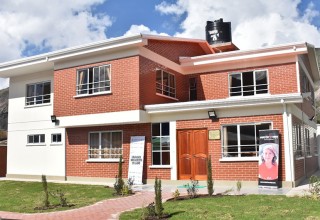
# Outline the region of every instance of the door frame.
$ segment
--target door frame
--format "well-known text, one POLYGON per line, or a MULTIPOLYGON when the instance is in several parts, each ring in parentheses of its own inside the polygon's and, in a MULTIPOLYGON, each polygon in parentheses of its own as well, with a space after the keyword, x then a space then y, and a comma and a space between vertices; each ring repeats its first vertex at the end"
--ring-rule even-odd
MULTIPOLYGON (((206 141, 205 139, 207 146, 207 150, 206 155, 208 159, 209 155, 209 149, 208 132, 208 128, 185 128, 181 129, 176 129, 176 150, 177 148, 176 158, 177 176, 177 180, 183 180, 185 179, 180 179, 180 171, 179 160, 180 152, 179 139, 178 135, 179 131, 185 131, 189 130, 193 131, 198 130, 205 130, 206 132, 206 141)), ((191 169, 194 169, 194 167, 191 167, 191 169)), ((194 173, 193 176, 194 178, 194 173)))

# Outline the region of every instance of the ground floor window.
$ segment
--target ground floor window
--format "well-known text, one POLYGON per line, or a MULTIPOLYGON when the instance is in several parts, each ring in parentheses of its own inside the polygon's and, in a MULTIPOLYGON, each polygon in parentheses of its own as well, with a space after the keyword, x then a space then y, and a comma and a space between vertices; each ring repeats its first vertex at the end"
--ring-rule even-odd
POLYGON ((259 130, 266 130, 271 129, 271 123, 256 123, 254 124, 248 124, 226 125, 222 126, 222 157, 259 157, 259 130))
POLYGON ((169 123, 167 122, 165 123, 156 123, 152 124, 152 165, 170 165, 170 132, 169 123))
POLYGON ((51 142, 52 144, 56 144, 61 143, 61 133, 57 133, 55 134, 51 134, 51 142))
POLYGON ((105 131, 101 132, 90 132, 89 135, 89 148, 88 152, 89 158, 90 159, 94 158, 97 159, 120 158, 121 157, 123 148, 122 147, 123 140, 122 142, 122 131, 105 131))
POLYGON ((30 144, 44 144, 45 142, 45 134, 31 134, 33 135, 28 135, 27 138, 27 143, 30 144))

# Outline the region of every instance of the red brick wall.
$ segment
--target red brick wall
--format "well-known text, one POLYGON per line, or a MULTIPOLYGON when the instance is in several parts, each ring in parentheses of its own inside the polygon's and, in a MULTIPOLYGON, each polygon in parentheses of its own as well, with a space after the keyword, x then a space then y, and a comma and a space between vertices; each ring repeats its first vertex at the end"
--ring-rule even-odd
POLYGON ((318 157, 316 156, 312 156, 314 157, 307 157, 306 160, 306 171, 307 177, 310 177, 314 172, 318 170, 318 157))
POLYGON ((0 177, 5 177, 7 172, 7 147, 1 147, 0 145, 0 177))
POLYGON ((181 74, 174 71, 143 57, 140 57, 140 95, 141 105, 154 104, 164 103, 168 103, 180 101, 189 101, 189 91, 187 78, 181 74), (156 69, 161 69, 175 75, 176 79, 176 100, 167 97, 161 96, 156 94, 156 69))
POLYGON ((301 160, 295 160, 294 165, 295 163, 295 180, 299 180, 301 178, 305 176, 304 173, 304 159, 299 159, 301 160))
POLYGON ((130 150, 130 136, 145 136, 146 139, 143 174, 143 179, 151 179, 157 176, 163 179, 170 179, 170 169, 151 169, 148 167, 152 164, 151 149, 151 124, 137 124, 135 125, 120 125, 99 127, 81 128, 68 128, 66 131, 66 176, 91 177, 101 177, 114 178, 118 172, 118 163, 104 162, 85 162, 88 158, 88 133, 94 131, 103 131, 122 130, 123 138, 123 157, 124 161, 123 166, 123 177, 127 179, 128 169, 128 165, 130 150))
POLYGON ((269 84, 270 86, 269 90, 271 95, 278 94, 293 93, 297 92, 297 85, 296 74, 295 63, 290 63, 288 64, 277 65, 269 66, 255 67, 243 69, 230 69, 230 70, 214 72, 198 74, 190 75, 189 78, 193 77, 197 77, 197 92, 198 100, 203 100, 220 99, 229 97, 228 84, 228 77, 229 73, 236 72, 240 72, 256 70, 261 69, 268 69, 269 84), (291 80, 282 80, 285 78, 291 80))
MULTIPOLYGON (((280 136, 280 153, 279 176, 280 180, 285 181, 285 168, 284 147, 282 115, 266 115, 264 116, 238 117, 230 118, 221 118, 213 122, 209 119, 199 120, 181 121, 177 121, 177 129, 181 129, 206 128, 209 130, 220 130, 222 125, 231 124, 241 123, 268 122, 273 122, 273 129, 279 130, 280 136)), ((257 181, 258 179, 258 161, 248 162, 220 162, 219 159, 221 159, 221 140, 208 140, 209 148, 209 153, 212 157, 212 171, 214 180, 228 180, 257 181)))
POLYGON ((131 110, 135 110, 139 109, 139 56, 131 57, 86 65, 54 71, 54 114, 58 116, 64 116, 88 114, 120 111, 131 110), (105 64, 111 64, 111 88, 112 94, 107 94, 77 98, 73 98, 76 94, 76 70, 80 68, 102 65, 105 64))
POLYGON ((146 46, 145 47, 154 52, 160 55, 165 57, 174 62, 179 63, 179 57, 181 57, 186 56, 184 57, 197 56, 204 55, 206 54, 199 44, 198 43, 182 42, 163 41, 157 40, 148 40, 148 45, 146 46))

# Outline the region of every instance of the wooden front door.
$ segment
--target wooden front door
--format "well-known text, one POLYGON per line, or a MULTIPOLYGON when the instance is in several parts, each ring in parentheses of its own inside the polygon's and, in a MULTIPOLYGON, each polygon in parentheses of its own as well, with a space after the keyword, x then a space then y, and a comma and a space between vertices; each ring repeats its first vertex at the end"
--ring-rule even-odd
POLYGON ((178 156, 178 178, 182 180, 188 180, 191 178, 195 180, 207 180, 207 165, 206 165, 208 154, 208 144, 207 129, 198 129, 196 130, 177 130, 178 156))

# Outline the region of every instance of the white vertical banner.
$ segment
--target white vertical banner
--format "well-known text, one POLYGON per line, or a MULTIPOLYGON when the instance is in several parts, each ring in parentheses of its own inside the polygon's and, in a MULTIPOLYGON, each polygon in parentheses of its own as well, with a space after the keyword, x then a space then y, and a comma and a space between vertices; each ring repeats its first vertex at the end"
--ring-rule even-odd
POLYGON ((133 184, 142 184, 143 167, 144 155, 145 140, 145 136, 131 136, 130 145, 130 154, 129 161, 128 178, 130 178, 133 180, 133 184))

